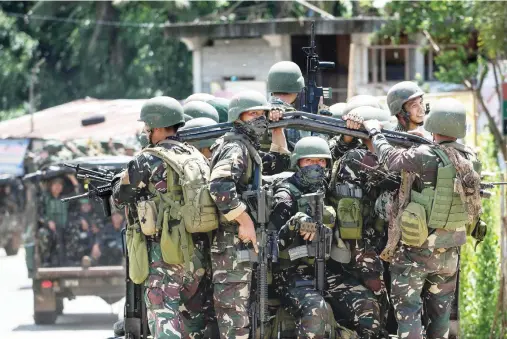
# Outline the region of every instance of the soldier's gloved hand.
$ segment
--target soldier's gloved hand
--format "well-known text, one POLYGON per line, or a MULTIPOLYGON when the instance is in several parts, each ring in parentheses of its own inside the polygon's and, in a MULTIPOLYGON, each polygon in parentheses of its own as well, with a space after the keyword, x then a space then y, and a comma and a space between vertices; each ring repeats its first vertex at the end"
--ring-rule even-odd
POLYGON ((298 211, 291 219, 290 225, 294 225, 294 230, 299 231, 300 235, 302 236, 304 240, 308 240, 312 241, 315 236, 317 225, 311 217, 304 213, 298 211))

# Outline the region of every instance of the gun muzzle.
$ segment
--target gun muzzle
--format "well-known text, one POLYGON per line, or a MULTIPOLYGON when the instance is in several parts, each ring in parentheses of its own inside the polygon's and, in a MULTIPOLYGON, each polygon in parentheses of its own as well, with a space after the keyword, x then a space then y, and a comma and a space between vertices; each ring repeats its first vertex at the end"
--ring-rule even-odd
POLYGON ((319 61, 318 66, 319 69, 334 69, 335 67, 335 63, 333 62, 323 61, 319 61))

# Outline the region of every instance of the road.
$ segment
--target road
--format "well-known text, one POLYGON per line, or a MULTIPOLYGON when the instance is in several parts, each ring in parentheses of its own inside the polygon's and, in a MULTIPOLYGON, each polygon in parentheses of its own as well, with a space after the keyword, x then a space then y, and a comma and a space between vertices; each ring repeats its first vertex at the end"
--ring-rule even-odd
POLYGON ((32 281, 28 278, 24 258, 24 251, 21 249, 17 256, 6 257, 4 250, 0 248, 0 338, 5 339, 104 339, 112 337, 112 325, 118 320, 118 314, 123 312, 123 300, 111 306, 98 297, 79 297, 71 301, 64 300, 64 314, 58 318, 56 324, 43 326, 35 325, 33 319, 33 295, 31 287, 32 281))

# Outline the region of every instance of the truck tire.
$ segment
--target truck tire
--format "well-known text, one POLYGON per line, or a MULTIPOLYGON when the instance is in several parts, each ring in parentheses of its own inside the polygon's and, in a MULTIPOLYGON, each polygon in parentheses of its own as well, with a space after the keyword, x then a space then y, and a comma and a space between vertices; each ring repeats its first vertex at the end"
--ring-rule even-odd
POLYGON ((63 298, 57 298, 56 301, 56 313, 57 315, 61 315, 63 314, 64 306, 63 298))
POLYGON ((17 254, 19 249, 19 245, 17 245, 17 243, 16 238, 15 240, 14 237, 10 239, 8 243, 4 248, 5 252, 6 252, 7 256, 13 256, 17 254))
POLYGON ((34 312, 34 320, 36 325, 50 325, 55 323, 57 318, 57 314, 55 310, 54 312, 34 312))
POLYGON ((88 118, 82 119, 81 122, 82 126, 87 126, 97 124, 104 122, 105 122, 105 116, 103 115, 95 115, 88 118))

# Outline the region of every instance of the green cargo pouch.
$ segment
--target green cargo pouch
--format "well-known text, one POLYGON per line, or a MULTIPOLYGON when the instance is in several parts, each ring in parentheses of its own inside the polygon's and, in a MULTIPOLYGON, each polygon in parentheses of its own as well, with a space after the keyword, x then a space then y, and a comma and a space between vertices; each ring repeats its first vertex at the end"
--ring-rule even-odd
POLYGON ((176 225, 170 228, 169 225, 169 220, 171 219, 169 210, 165 209, 163 217, 160 244, 163 260, 168 264, 185 264, 187 271, 190 271, 190 258, 193 254, 193 244, 192 237, 188 236, 182 222, 180 222, 176 225))
POLYGON ((426 212, 423 206, 419 204, 414 202, 410 202, 402 213, 401 216, 401 220, 402 242, 408 246, 419 247, 424 243, 428 236, 428 229, 426 221, 426 212))
POLYGON ((129 265, 129 278, 136 284, 142 284, 148 276, 149 270, 148 250, 145 235, 142 233, 140 225, 136 223, 128 227, 126 234, 127 242, 129 265))
POLYGON ((361 204, 359 199, 346 197, 339 200, 337 210, 337 215, 339 223, 340 229, 340 235, 342 239, 347 240, 357 240, 362 238, 362 230, 363 222, 361 204))
POLYGON ((477 240, 477 244, 483 241, 487 233, 487 224, 483 221, 479 219, 475 225, 474 229, 472 230, 471 235, 473 238, 477 240))

